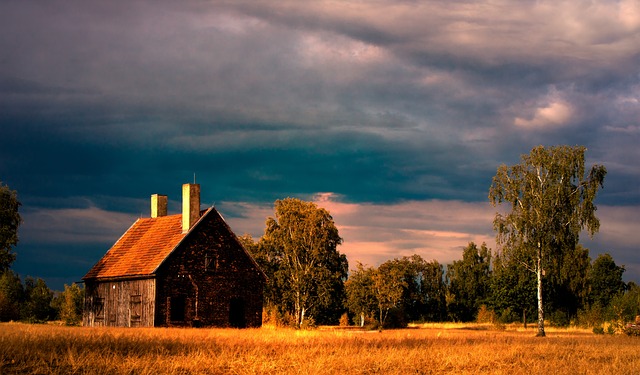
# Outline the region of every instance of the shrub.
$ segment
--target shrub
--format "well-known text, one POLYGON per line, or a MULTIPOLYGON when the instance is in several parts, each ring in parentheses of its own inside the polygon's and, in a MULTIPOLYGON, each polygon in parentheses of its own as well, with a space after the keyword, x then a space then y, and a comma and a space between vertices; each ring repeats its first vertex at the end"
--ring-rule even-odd
POLYGON ((623 330, 623 333, 627 335, 627 336, 631 336, 640 337, 640 325, 636 324, 629 324, 631 325, 627 325, 623 330))
POLYGON ((347 312, 346 312, 342 314, 339 321, 339 325, 343 327, 349 326, 349 317, 347 312))
POLYGON ((476 319, 478 323, 495 323, 497 320, 496 315, 494 311, 487 308, 486 305, 481 305, 478 311, 477 315, 477 319, 476 319))

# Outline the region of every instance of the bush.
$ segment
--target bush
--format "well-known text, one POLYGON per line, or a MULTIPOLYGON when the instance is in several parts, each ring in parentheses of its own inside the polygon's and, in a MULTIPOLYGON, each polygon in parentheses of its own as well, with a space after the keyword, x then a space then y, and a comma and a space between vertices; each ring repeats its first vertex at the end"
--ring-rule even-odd
POLYGON ((601 326, 597 326, 592 328, 594 329, 592 330, 594 334, 604 334, 604 328, 601 326))
POLYGON ((343 327, 349 326, 349 317, 347 312, 346 312, 342 314, 339 321, 339 325, 343 327))
POLYGON ((549 317, 550 325, 556 327, 565 327, 569 326, 570 322, 570 320, 569 315, 565 312, 560 310, 556 310, 550 313, 549 317))
POLYGON ((627 336, 631 336, 640 337, 640 325, 635 324, 632 324, 628 325, 623 329, 623 333, 627 335, 627 336))
POLYGON ((497 320, 496 315, 494 311, 487 308, 486 305, 481 305, 478 311, 477 315, 477 319, 476 319, 478 323, 493 323, 497 322, 497 320))

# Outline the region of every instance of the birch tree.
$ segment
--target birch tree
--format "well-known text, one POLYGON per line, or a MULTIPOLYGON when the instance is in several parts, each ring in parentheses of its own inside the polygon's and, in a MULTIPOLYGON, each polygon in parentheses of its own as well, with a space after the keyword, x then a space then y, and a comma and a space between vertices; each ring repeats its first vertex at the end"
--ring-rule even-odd
POLYGON ((300 327, 308 316, 321 314, 323 310, 333 309, 337 305, 344 305, 344 282, 347 276, 348 266, 346 256, 338 252, 337 247, 342 242, 332 217, 327 210, 317 207, 314 203, 292 198, 275 201, 275 217, 269 217, 266 222, 265 232, 260 245, 276 265, 274 281, 279 287, 280 306, 292 310, 296 326, 300 327))
POLYGON ((592 237, 599 229, 599 221, 595 214, 596 208, 594 201, 598 190, 602 187, 607 168, 600 165, 593 165, 586 176, 584 156, 586 148, 581 146, 559 146, 549 147, 539 146, 532 149, 529 155, 522 155, 520 163, 512 166, 501 165, 493 179, 489 192, 489 200, 494 206, 504 203, 509 206, 507 212, 495 214, 494 227, 497 245, 502 246, 503 256, 517 258, 523 267, 535 274, 537 279, 538 331, 537 336, 545 336, 542 281, 549 261, 562 256, 564 251, 575 248, 578 242, 580 233, 584 228, 592 237))

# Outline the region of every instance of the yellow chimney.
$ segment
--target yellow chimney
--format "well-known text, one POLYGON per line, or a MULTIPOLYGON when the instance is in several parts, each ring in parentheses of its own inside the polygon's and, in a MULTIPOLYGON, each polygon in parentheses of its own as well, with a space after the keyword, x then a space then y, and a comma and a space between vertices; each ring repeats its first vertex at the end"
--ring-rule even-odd
POLYGON ((151 218, 163 217, 167 215, 167 211, 168 199, 166 195, 153 194, 151 197, 151 218))
POLYGON ((195 223, 199 219, 200 213, 200 184, 183 184, 182 189, 182 225, 183 233, 188 231, 195 223))

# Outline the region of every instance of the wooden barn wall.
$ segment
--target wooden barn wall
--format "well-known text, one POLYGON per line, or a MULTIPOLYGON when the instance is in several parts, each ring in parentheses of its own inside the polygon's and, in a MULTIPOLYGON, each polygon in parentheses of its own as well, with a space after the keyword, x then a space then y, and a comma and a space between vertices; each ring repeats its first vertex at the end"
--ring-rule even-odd
POLYGON ((132 280, 108 281, 95 281, 87 280, 85 287, 85 303, 83 317, 83 325, 88 326, 146 327, 154 327, 155 310, 156 284, 154 279, 136 279, 132 280))
POLYGON ((246 253, 217 212, 212 212, 195 227, 191 234, 157 271, 157 292, 156 325, 174 326, 260 327, 262 322, 262 312, 264 277, 253 261, 246 253), (183 307, 184 311, 175 311, 183 307))

